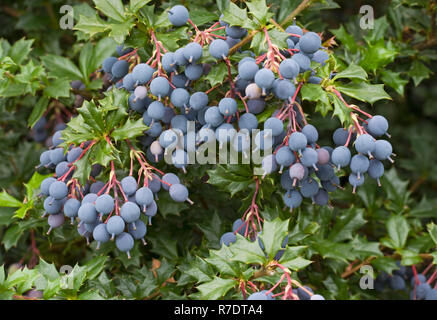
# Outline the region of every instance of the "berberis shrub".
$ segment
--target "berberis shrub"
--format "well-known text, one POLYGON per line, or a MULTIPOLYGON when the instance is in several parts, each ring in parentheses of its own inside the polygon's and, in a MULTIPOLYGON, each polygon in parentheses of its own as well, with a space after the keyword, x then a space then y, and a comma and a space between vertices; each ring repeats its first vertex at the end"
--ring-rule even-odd
POLYGON ((15 221, 4 233, 2 242, 7 250, 21 243, 24 232, 31 239, 28 253, 6 271, 0 268, 0 293, 6 298, 127 298, 287 300, 313 300, 401 296, 409 289, 410 299, 436 300, 437 273, 434 269, 437 229, 424 209, 415 215, 410 193, 393 168, 403 146, 390 142, 399 132, 386 114, 378 115, 392 97, 384 90, 384 84, 402 94, 406 81, 393 71, 377 71, 394 60, 399 51, 391 41, 384 43, 384 23, 377 19, 378 31, 368 31, 365 39, 370 51, 378 45, 382 56, 361 54, 344 28, 332 31, 332 38, 318 26, 298 19, 305 9, 336 7, 333 1, 304 1, 292 11, 266 4, 264 0, 255 0, 237 4, 219 1, 220 14, 201 5, 163 4, 162 9, 140 0, 130 2, 94 0, 95 9, 85 4, 75 6, 78 17, 74 29, 78 62, 52 53, 28 58, 33 41, 21 39, 12 46, 2 41, 0 96, 10 100, 24 95, 35 99, 28 120, 35 142, 46 144, 32 177, 27 183, 25 201, 19 201, 6 192, 1 193, 0 206, 20 208, 6 218, 15 221), (55 268, 73 264, 67 289, 63 284, 62 271, 55 268), (369 270, 366 288, 359 285, 362 269, 369 270), (70 252, 70 256, 57 259, 61 252, 70 252))

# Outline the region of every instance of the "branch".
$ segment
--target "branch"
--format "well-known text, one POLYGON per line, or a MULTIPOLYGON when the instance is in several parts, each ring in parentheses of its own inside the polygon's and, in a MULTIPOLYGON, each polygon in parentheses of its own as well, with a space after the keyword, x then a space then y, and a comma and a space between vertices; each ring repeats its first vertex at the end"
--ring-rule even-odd
MULTIPOLYGON (((341 276, 343 279, 348 277, 355 273, 357 271, 363 266, 368 264, 377 257, 374 256, 371 256, 356 266, 350 269, 351 265, 346 268, 345 272, 343 272, 341 276)), ((420 257, 426 260, 432 259, 433 257, 429 254, 419 254, 420 257)), ((398 254, 394 254, 386 257, 397 258, 402 257, 398 254)))
POLYGON ((283 26, 284 26, 290 22, 300 13, 304 10, 312 4, 310 3, 314 0, 303 0, 296 9, 292 12, 280 23, 282 27, 283 26))

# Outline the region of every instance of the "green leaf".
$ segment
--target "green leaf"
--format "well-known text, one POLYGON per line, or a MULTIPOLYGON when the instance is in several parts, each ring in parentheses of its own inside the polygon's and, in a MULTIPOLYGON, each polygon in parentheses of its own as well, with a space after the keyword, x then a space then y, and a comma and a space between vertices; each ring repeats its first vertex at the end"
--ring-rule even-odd
POLYGON ((270 12, 269 13, 269 8, 267 7, 266 2, 265 0, 253 0, 249 2, 246 2, 246 4, 249 9, 249 13, 258 20, 258 23, 263 26, 267 23, 270 18, 274 16, 274 14, 270 12))
POLYGON ((207 282, 212 280, 215 273, 213 269, 210 264, 209 264, 204 260, 196 256, 195 260, 190 262, 190 268, 186 270, 183 272, 193 277, 198 282, 207 282))
POLYGON ((433 259, 432 263, 435 265, 436 263, 437 265, 437 252, 434 252, 430 253, 433 259))
POLYGON ((8 228, 4 234, 2 239, 2 243, 4 246, 6 250, 8 250, 13 247, 18 243, 18 241, 23 234, 23 232, 19 225, 15 224, 14 225, 8 228))
POLYGON ((387 257, 379 257, 371 261, 371 264, 377 269, 385 272, 389 274, 392 274, 393 270, 398 270, 399 268, 397 264, 395 259, 387 257))
POLYGON ((337 220, 335 224, 332 228, 330 234, 329 232, 328 238, 330 241, 337 242, 353 238, 355 232, 367 222, 363 219, 364 210, 353 207, 351 208, 343 212, 343 213, 337 220))
POLYGON ((105 132, 105 124, 103 118, 103 111, 94 104, 94 101, 90 100, 92 101, 84 101, 81 108, 78 109, 79 114, 82 115, 83 119, 84 119, 86 124, 96 132, 101 133, 105 132))
POLYGON ((287 234, 288 230, 289 220, 285 220, 283 221, 278 218, 272 221, 265 221, 264 224, 262 234, 259 236, 264 246, 264 250, 267 254, 269 259, 272 260, 278 251, 282 249, 282 244, 287 234))
POLYGON ((398 215, 394 215, 386 222, 386 226, 388 234, 393 243, 395 249, 401 249, 405 246, 408 235, 410 229, 408 223, 404 217, 398 215))
POLYGON ((40 257, 39 263, 36 268, 42 276, 48 280, 49 280, 53 281, 57 279, 59 280, 59 274, 54 264, 50 264, 45 261, 41 258, 40 257))
MULTIPOLYGON (((210 8, 206 7, 190 7, 190 18, 193 22, 195 25, 199 26, 203 25, 212 21, 217 21, 219 17, 216 12, 215 10, 210 10, 210 8)), ((166 16, 166 20, 168 21, 168 16, 166 16)))
POLYGON ((124 140, 128 139, 132 139, 143 134, 148 128, 144 123, 142 118, 139 119, 135 121, 132 121, 129 117, 128 119, 124 125, 120 127, 115 129, 111 134, 111 137, 116 141, 124 140))
POLYGON ((363 57, 359 64, 366 70, 374 72, 382 68, 391 62, 393 62, 398 53, 397 49, 396 49, 391 41, 386 42, 382 39, 374 44, 368 44, 368 47, 363 47, 363 57))
POLYGON ((95 146, 93 146, 87 151, 83 157, 75 162, 76 169, 75 169, 74 173, 73 178, 77 178, 82 185, 84 185, 88 179, 90 175, 92 166, 89 163, 89 158, 91 153, 92 153, 95 146))
POLYGON ((1 191, 3 192, 0 192, 0 206, 3 207, 20 207, 22 206, 22 202, 16 199, 10 195, 5 191, 1 191))
POLYGON ((213 64, 210 71, 206 77, 205 76, 205 80, 209 81, 211 87, 212 87, 220 83, 224 82, 224 80, 228 75, 227 68, 225 63, 218 63, 214 65, 213 64))
POLYGON ((244 27, 250 29, 256 29, 257 25, 255 24, 248 18, 246 9, 242 9, 232 2, 230 2, 228 8, 223 12, 224 18, 223 20, 229 24, 231 26, 239 26, 244 27))
POLYGON ((67 279, 68 289, 73 290, 73 292, 77 293, 84 282, 87 276, 87 268, 83 266, 82 267, 76 264, 73 269, 68 275, 67 275, 63 277, 67 277, 67 279))
POLYGON ((28 199, 32 199, 34 194, 35 190, 39 189, 42 181, 47 178, 53 175, 51 174, 49 174, 43 175, 35 171, 32 176, 30 180, 28 181, 29 182, 24 184, 26 188, 27 198, 28 199))
POLYGON ((110 30, 109 36, 111 37, 119 44, 123 43, 126 37, 129 35, 130 31, 134 25, 133 21, 132 20, 128 20, 128 21, 121 23, 114 24, 110 24, 111 32, 110 30))
POLYGON ((333 115, 338 117, 342 125, 345 126, 351 122, 350 116, 350 110, 335 94, 331 93, 330 94, 329 96, 332 101, 334 108, 334 110, 333 115))
POLYGON ((328 94, 320 85, 316 84, 310 84, 306 83, 308 84, 303 85, 301 89, 301 96, 302 100, 317 102, 317 106, 316 111, 319 111, 325 117, 328 112, 333 109, 329 100, 328 94))
POLYGON ((27 40, 23 38, 14 43, 12 47, 10 48, 9 55, 16 64, 18 65, 22 64, 25 60, 29 58, 30 51, 32 50, 31 47, 34 41, 33 39, 27 40))
POLYGON ((335 84, 336 89, 345 94, 356 99, 364 102, 368 102, 372 104, 377 101, 384 99, 388 99, 391 100, 391 98, 384 90, 384 85, 382 84, 374 85, 363 82, 359 82, 361 83, 335 84))
POLYGON ((307 247, 305 246, 295 246, 291 247, 287 246, 284 252, 284 253, 279 261, 282 265, 292 270, 296 271, 304 268, 310 264, 313 262, 299 256, 305 251, 307 247))
POLYGON ((66 77, 71 80, 84 80, 81 72, 75 64, 70 60, 64 57, 59 56, 51 54, 41 57, 43 63, 50 72, 49 74, 53 77, 58 78, 64 78, 66 77))
POLYGON ((40 276, 37 271, 33 269, 31 270, 26 267, 22 268, 24 269, 20 269, 11 274, 8 275, 7 284, 9 288, 16 287, 17 294, 21 294, 31 289, 35 280, 40 276))
POLYGON ((345 244, 332 242, 326 240, 322 240, 318 242, 314 242, 311 246, 311 249, 316 250, 324 259, 329 258, 345 262, 354 258, 353 252, 351 247, 349 244, 345 244))
POLYGON ((401 78, 400 73, 391 71, 386 69, 381 71, 381 80, 387 85, 394 89, 399 95, 403 96, 404 94, 404 89, 405 85, 410 81, 401 78))
POLYGON ((389 26, 389 24, 387 20, 387 16, 383 16, 374 20, 374 25, 373 27, 365 38, 368 42, 373 43, 379 40, 384 40, 384 37, 386 33, 386 31, 389 26))
POLYGON ((98 256, 87 262, 84 266, 87 270, 87 279, 90 280, 97 278, 101 273, 104 269, 107 261, 108 261, 109 257, 105 255, 106 256, 98 256))
POLYGON ((352 53, 354 53, 358 50, 358 46, 356 41, 351 33, 346 30, 342 24, 339 29, 331 30, 332 33, 336 36, 337 40, 340 40, 345 47, 352 53))
POLYGON ((85 82, 88 83, 89 81, 89 76, 97 67, 92 63, 94 50, 92 43, 87 43, 82 47, 79 58, 79 67, 82 73, 82 78, 87 81, 85 82))
POLYGON ((210 257, 205 260, 219 271, 220 275, 226 275, 234 277, 237 277, 241 271, 239 265, 239 263, 231 260, 232 254, 228 246, 223 246, 218 250, 210 250, 210 257))
POLYGON ((36 123, 42 116, 46 110, 48 106, 49 102, 49 100, 46 96, 41 96, 33 108, 30 117, 29 115, 28 123, 29 127, 33 128, 33 127, 36 123))
POLYGON ((391 201, 390 208, 397 213, 401 213, 405 210, 405 206, 408 204, 409 198, 410 193, 407 188, 409 182, 401 180, 398 176, 394 167, 388 171, 386 171, 382 179, 382 184, 384 189, 387 194, 387 198, 391 201))
POLYGON ((93 72, 101 66, 104 60, 115 52, 116 44, 114 40, 110 38, 103 38, 96 44, 93 50, 92 58, 90 59, 89 64, 88 72, 85 77, 89 77, 92 72, 93 72))
POLYGON ((135 13, 137 12, 143 7, 148 4, 151 0, 130 0, 129 8, 131 12, 135 13))
POLYGON ((110 30, 110 26, 105 22, 98 16, 97 15, 91 16, 80 15, 79 22, 75 25, 74 30, 78 30, 90 36, 91 37, 95 35, 96 34, 110 30))
POLYGON ((331 80, 344 79, 357 79, 365 81, 367 80, 367 74, 364 69, 359 66, 355 65, 357 64, 352 63, 344 70, 336 74, 334 78, 331 80))
POLYGON ((56 295, 61 289, 61 283, 60 278, 59 278, 52 280, 48 280, 47 283, 45 290, 43 292, 43 298, 45 299, 49 299, 56 295))
POLYGON ((95 135, 91 127, 88 126, 82 116, 80 114, 76 117, 73 117, 67 125, 69 127, 63 130, 62 137, 67 144, 72 144, 70 143, 79 144, 83 142, 83 141, 87 141, 95 139, 95 135))
POLYGON ((427 229, 432 239, 437 246, 437 225, 436 225, 432 222, 427 224, 427 229))
POLYGON ((116 150, 112 148, 111 147, 105 140, 101 140, 95 145, 93 153, 94 153, 94 159, 93 164, 99 164, 105 167, 108 166, 109 162, 112 160, 116 159, 116 158, 113 153, 113 149, 115 152, 116 150))
POLYGON ((78 300, 105 300, 105 298, 101 296, 98 292, 91 290, 81 293, 78 297, 78 300))
POLYGON ((419 264, 422 262, 422 258, 420 257, 419 253, 414 251, 405 249, 402 249, 397 251, 399 252, 397 253, 401 254, 402 257, 401 262, 402 265, 409 266, 419 264))
POLYGON ((104 13, 107 16, 117 21, 122 22, 126 20, 124 13, 125 12, 123 4, 121 0, 93 0, 97 9, 104 13))
POLYGON ((429 78, 430 76, 433 72, 424 64, 418 60, 414 60, 414 61, 411 67, 407 74, 412 78, 416 87, 425 79, 429 78))
POLYGON ((196 288, 200 291, 202 299, 209 300, 216 300, 224 296, 230 289, 234 287, 238 284, 238 280, 228 279, 224 279, 216 277, 211 281, 200 285, 196 288))
MULTIPOLYGON (((237 193, 248 188, 249 185, 254 184, 254 179, 253 181, 252 175, 239 175, 235 173, 230 172, 229 167, 231 166, 218 166, 213 170, 208 170, 209 179, 207 183, 218 186, 229 192, 233 196, 237 193)), ((244 171, 240 169, 240 174, 244 174, 244 171)), ((245 166, 237 166, 242 168, 245 166)))
POLYGON ((262 250, 257 240, 252 242, 243 237, 239 234, 237 234, 237 241, 230 245, 230 250, 232 254, 232 260, 242 262, 248 264, 254 263, 255 264, 259 264, 263 265, 266 261, 265 253, 262 250))
POLYGON ((49 85, 45 87, 44 91, 44 95, 48 97, 52 97, 56 99, 60 97, 69 97, 70 95, 70 81, 67 79, 58 79, 51 81, 49 85))

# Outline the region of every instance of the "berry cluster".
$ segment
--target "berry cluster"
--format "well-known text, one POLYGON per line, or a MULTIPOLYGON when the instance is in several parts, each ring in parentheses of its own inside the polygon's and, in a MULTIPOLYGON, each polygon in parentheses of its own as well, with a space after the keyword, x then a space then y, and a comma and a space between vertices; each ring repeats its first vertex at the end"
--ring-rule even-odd
POLYGON ((130 174, 119 181, 116 176, 113 162, 112 161, 109 181, 105 183, 95 179, 102 171, 102 167, 94 164, 89 181, 85 186, 80 186, 78 180, 73 177, 76 169, 75 163, 83 157, 92 145, 92 142, 86 142, 78 146, 70 146, 64 155, 64 148, 59 146, 63 143, 61 130, 55 133, 52 138, 53 147, 42 153, 40 159, 40 167, 45 167, 55 171, 54 176, 44 179, 41 184, 41 196, 45 196, 44 205, 44 216, 48 215, 49 234, 53 228, 57 228, 64 224, 65 218, 71 219, 71 224, 77 221, 78 233, 89 241, 91 235, 97 243, 97 250, 104 243, 115 239, 116 247, 130 256, 129 251, 134 247, 134 240, 140 240, 146 245, 145 237, 147 230, 147 219, 150 226, 152 217, 157 214, 158 208, 156 201, 158 197, 158 192, 162 189, 169 192, 171 198, 177 202, 189 201, 187 188, 181 184, 178 176, 172 173, 151 173, 152 167, 147 167, 141 159, 141 155, 137 153, 142 165, 138 180, 132 176, 132 169, 130 174), (145 181, 140 184, 142 177, 145 181))
POLYGON ((397 291, 402 291, 409 290, 410 300, 437 300, 437 282, 433 285, 437 278, 437 271, 428 276, 427 274, 433 266, 431 263, 422 273, 418 273, 415 266, 409 267, 402 266, 398 263, 399 270, 394 270, 392 276, 384 272, 380 273, 376 279, 374 285, 376 290, 381 292, 386 288, 397 291))

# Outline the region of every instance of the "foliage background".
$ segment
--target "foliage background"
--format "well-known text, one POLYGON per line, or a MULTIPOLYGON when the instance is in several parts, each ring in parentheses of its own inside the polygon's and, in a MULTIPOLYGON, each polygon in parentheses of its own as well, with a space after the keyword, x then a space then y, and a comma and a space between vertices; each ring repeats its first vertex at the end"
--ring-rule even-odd
MULTIPOLYGON (((435 79, 437 54, 436 15, 436 2, 423 0, 367 1, 326 0, 311 7, 298 16, 298 21, 309 29, 324 33, 326 38, 335 35, 338 45, 333 52, 345 63, 358 62, 368 72, 374 83, 384 83, 393 100, 376 103, 370 110, 389 119, 393 147, 397 154, 395 168, 387 173, 381 190, 369 183, 354 196, 350 191, 336 193, 333 200, 334 211, 308 206, 300 211, 308 232, 299 244, 310 246, 314 252, 306 252, 306 258, 316 261, 298 275, 301 280, 330 299, 408 298, 407 292, 363 292, 358 286, 359 275, 341 276, 347 265, 383 253, 391 258, 377 258, 373 263, 377 271, 391 271, 396 268, 394 260, 402 258, 402 264, 423 263, 424 254, 435 252, 434 226, 425 227, 437 218, 437 146, 435 139, 437 132, 437 85, 435 79), (377 18, 376 31, 366 39, 358 26, 359 8, 364 4, 373 6, 377 18), (368 244, 360 256, 350 254, 362 241, 368 244), (399 239, 399 245, 391 249, 383 245, 389 242, 383 238, 399 239), (331 248, 320 248, 321 242, 333 244, 331 248)), ((206 259, 209 249, 218 249, 218 239, 241 214, 239 210, 244 194, 229 200, 229 194, 220 187, 205 183, 204 172, 190 171, 186 179, 191 182, 190 192, 198 205, 194 207, 164 204, 147 237, 149 244, 145 249, 136 246, 131 261, 116 252, 98 255, 72 232, 56 232, 48 238, 45 234, 46 227, 36 210, 31 209, 28 218, 19 221, 13 217, 16 208, 0 207, 0 264, 28 263, 32 257, 31 240, 34 236, 42 259, 37 268, 23 273, 22 279, 33 279, 40 272, 54 289, 46 286, 46 299, 53 296, 86 299, 91 298, 183 298, 212 297, 195 290, 196 285, 210 283, 216 273, 206 259), (60 290, 56 279, 60 265, 81 265, 74 269, 81 279, 72 290, 60 290)), ((41 57, 51 54, 67 57, 76 63, 85 38, 79 33, 58 28, 59 7, 64 4, 73 5, 77 14, 87 11, 92 1, 54 0, 4 0, 0 6, 0 37, 13 44, 24 37, 33 41, 30 59, 39 64, 41 57)), ((44 145, 34 142, 26 123, 38 101, 31 93, 21 96, 0 98, 0 188, 21 201, 28 191, 24 185, 31 178, 44 145)), ((338 120, 314 114, 310 121, 320 129, 323 143, 331 143, 331 132, 340 125, 338 120)), ((301 1, 289 0, 268 1, 279 22, 301 1)), ((7 283, 0 272, 3 298, 21 293, 16 283, 25 287, 23 280, 7 283)), ((273 219, 279 216, 283 219, 290 217, 265 199, 264 217, 273 219)), ((225 0, 201 2, 203 8, 224 8, 225 0)), ((71 106, 75 96, 69 92, 57 100, 62 104, 71 106)), ((238 290, 229 290, 226 298, 242 298, 238 290)), ((157 6, 167 7, 178 2, 151 1, 157 6)), ((189 7, 196 7, 196 1, 183 1, 189 7)), ((308 103, 305 110, 314 110, 314 104, 308 103)))

